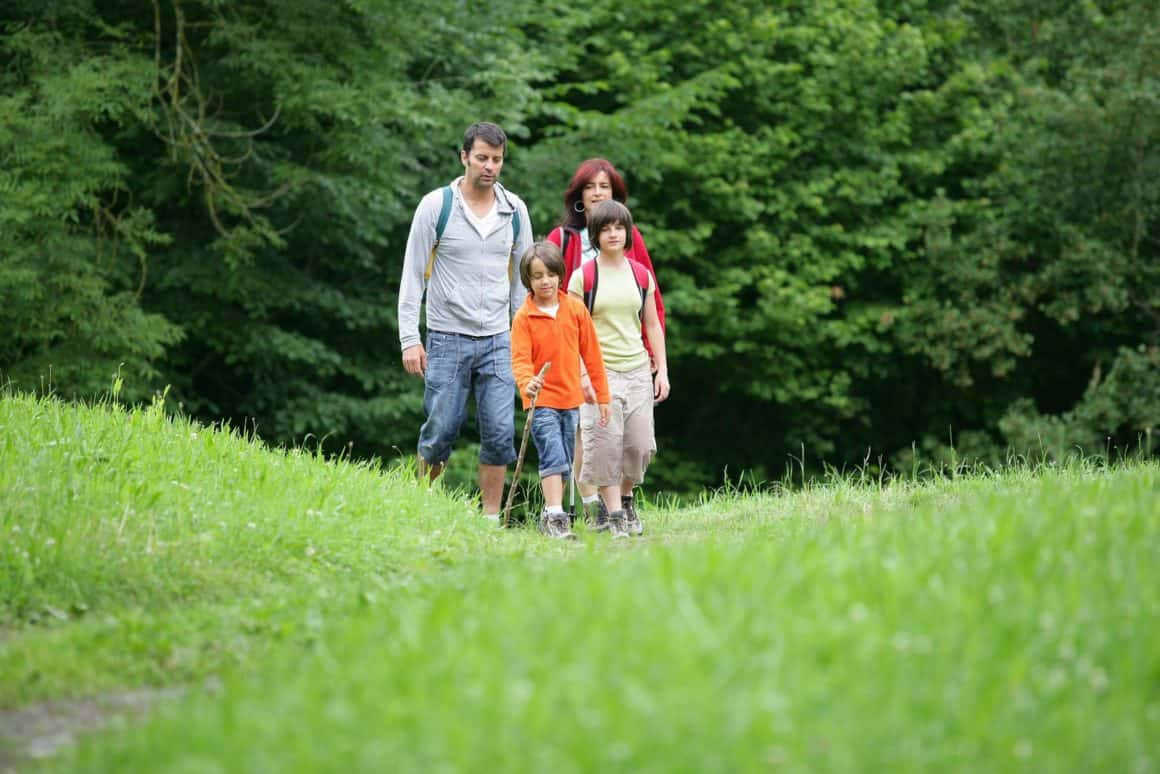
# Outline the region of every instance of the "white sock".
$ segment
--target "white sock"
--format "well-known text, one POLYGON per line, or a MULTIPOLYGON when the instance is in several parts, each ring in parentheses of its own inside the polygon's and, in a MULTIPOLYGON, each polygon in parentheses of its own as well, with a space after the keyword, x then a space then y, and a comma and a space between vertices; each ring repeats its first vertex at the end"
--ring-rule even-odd
POLYGON ((553 514, 563 514, 564 512, 562 506, 549 506, 551 505, 545 507, 546 513, 550 515, 553 514))
POLYGON ((595 494, 587 497, 582 497, 582 502, 585 504, 591 504, 596 502, 600 499, 599 494, 595 494))
POLYGON ((497 513, 495 514, 484 514, 484 518, 494 521, 499 521, 501 515, 497 513))

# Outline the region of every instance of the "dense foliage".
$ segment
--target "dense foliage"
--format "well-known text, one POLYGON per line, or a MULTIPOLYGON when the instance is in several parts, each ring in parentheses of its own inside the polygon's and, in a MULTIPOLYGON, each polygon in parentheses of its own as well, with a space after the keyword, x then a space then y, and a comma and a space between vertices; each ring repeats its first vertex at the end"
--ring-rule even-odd
POLYGON ((90 396, 120 377, 130 400, 170 386, 174 400, 195 416, 252 424, 269 441, 295 444, 313 436, 358 455, 410 453, 420 420, 421 388, 399 365, 394 299, 410 215, 421 194, 457 175, 456 147, 464 126, 481 117, 501 122, 513 138, 504 180, 530 202, 537 235, 559 220, 563 186, 582 158, 605 155, 627 174, 631 204, 666 288, 674 396, 659 412, 658 480, 680 490, 720 481, 723 469, 778 476, 792 453, 810 465, 896 464, 954 453, 1001 461, 1008 452, 1054 455, 1145 443, 1160 420, 1160 23, 1151 0, 1050 1, 930 0, 632 3, 577 10, 567 3, 515 2, 486 17, 457 2, 155 0, 137 5, 94 0, 8 1, 0 6, 0 377, 22 388, 90 396))

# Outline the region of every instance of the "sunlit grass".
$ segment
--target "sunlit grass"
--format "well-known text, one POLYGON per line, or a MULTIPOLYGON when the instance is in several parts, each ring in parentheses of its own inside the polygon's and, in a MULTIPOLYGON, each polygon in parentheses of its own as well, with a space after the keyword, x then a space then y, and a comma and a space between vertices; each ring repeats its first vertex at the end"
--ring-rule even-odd
POLYGON ((646 539, 616 542, 586 534, 571 546, 551 542, 528 530, 497 531, 485 525, 462 496, 423 489, 406 472, 267 449, 238 435, 167 419, 157 407, 127 413, 13 397, 0 401, 0 554, 6 636, 0 645, 4 704, 145 684, 192 686, 186 697, 137 729, 96 737, 51 763, 67 771, 347 771, 516 770, 537 771, 932 770, 1149 771, 1160 765, 1153 731, 1160 719, 1160 471, 1155 464, 1075 465, 894 483, 836 478, 795 492, 721 490, 686 508, 649 508, 646 539), (220 689, 199 688, 211 676, 223 677, 220 689))
POLYGON ((106 405, 80 406, 13 395, 0 400, 0 625, 21 635, 5 637, 0 646, 0 703, 8 705, 38 697, 80 693, 127 681, 159 681, 203 675, 266 647, 270 633, 301 631, 304 612, 314 606, 339 609, 416 582, 481 553, 516 554, 540 543, 534 534, 520 529, 501 536, 475 515, 474 503, 417 485, 405 467, 384 470, 377 465, 325 460, 304 450, 273 451, 235 431, 210 428, 166 416, 160 405, 126 411, 106 405), (119 653, 101 648, 117 640, 135 644, 119 653))

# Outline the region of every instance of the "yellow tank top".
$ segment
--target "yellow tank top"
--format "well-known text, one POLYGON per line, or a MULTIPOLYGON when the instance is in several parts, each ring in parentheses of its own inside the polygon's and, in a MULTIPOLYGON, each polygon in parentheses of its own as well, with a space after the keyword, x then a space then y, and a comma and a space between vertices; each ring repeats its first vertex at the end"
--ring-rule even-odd
MULTIPOLYGON (((641 306, 640 292, 631 267, 626 258, 620 267, 610 269, 599 265, 599 276, 592 315, 606 368, 619 372, 631 371, 648 364, 649 358, 641 338, 642 324, 639 314, 641 306)), ((583 271, 577 270, 571 275, 568 292, 583 297, 583 271)), ((649 296, 655 291, 655 282, 649 272, 649 296)))

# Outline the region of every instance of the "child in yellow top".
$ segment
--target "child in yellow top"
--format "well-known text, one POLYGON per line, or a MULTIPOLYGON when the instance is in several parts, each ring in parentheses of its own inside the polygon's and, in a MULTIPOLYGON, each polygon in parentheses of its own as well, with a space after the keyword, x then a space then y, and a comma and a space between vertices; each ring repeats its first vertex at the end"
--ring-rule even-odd
POLYGON ((589 305, 603 355, 612 399, 610 420, 600 423, 586 407, 581 408, 581 432, 584 451, 579 481, 598 486, 609 515, 607 524, 597 524, 597 530, 609 530, 615 538, 643 534, 643 526, 635 509, 633 488, 643 482, 645 472, 654 454, 653 405, 666 399, 670 392, 664 336, 656 305, 656 282, 651 272, 634 267, 626 255, 634 221, 628 208, 613 199, 600 202, 588 216, 590 242, 599 249, 590 289, 585 287, 585 271, 575 271, 570 278, 568 292, 579 299, 589 292, 589 305), (650 374, 649 355, 642 341, 642 331, 647 338, 657 368, 655 378, 650 374), (637 282, 638 272, 647 278, 647 288, 637 282))

